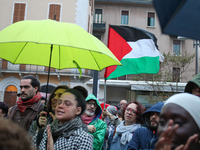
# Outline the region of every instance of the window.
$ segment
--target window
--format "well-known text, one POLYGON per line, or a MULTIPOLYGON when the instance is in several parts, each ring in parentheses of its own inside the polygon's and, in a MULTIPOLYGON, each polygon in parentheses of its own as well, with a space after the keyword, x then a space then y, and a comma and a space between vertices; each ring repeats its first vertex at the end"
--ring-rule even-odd
POLYGON ((147 22, 147 26, 154 27, 155 25, 155 13, 153 12, 148 12, 147 22))
POLYGON ((102 23, 102 9, 95 9, 94 23, 102 23))
POLYGON ((13 20, 12 24, 13 23, 24 20, 25 16, 25 13, 26 3, 15 3, 14 6, 13 20))
POLYGON ((173 40, 173 55, 175 56, 179 56, 181 52, 180 50, 181 46, 180 47, 181 43, 179 40, 173 40))
POLYGON ((173 82, 180 82, 180 68, 173 68, 173 82))
POLYGON ((49 19, 56 20, 56 21, 60 21, 60 13, 61 5, 57 4, 50 4, 49 7, 49 19))
POLYGON ((121 24, 124 25, 128 25, 129 23, 129 11, 123 11, 122 9, 121 16, 121 24))

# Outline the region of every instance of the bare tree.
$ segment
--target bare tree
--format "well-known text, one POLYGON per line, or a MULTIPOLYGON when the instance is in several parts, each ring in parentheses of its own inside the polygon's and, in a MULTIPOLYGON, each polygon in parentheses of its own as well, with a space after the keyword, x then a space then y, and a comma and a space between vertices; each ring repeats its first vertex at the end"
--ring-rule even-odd
POLYGON ((147 84, 146 89, 153 91, 151 96, 150 97, 149 102, 151 103, 155 103, 158 101, 167 99, 167 98, 175 93, 179 93, 179 82, 183 79, 187 80, 188 74, 194 71, 194 69, 189 68, 190 64, 194 61, 195 54, 189 54, 186 52, 181 55, 176 56, 172 56, 169 52, 167 53, 163 53, 164 58, 164 62, 160 63, 160 69, 158 73, 156 74, 146 74, 134 75, 133 80, 138 81, 145 81, 147 84), (160 95, 164 98, 162 99, 158 98, 159 94, 160 95), (168 87, 168 89, 165 88, 168 87))

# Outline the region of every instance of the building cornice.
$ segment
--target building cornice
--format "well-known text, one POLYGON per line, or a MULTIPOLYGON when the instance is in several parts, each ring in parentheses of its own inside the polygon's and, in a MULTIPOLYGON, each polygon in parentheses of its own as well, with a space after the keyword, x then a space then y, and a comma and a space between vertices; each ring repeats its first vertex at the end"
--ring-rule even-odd
POLYGON ((95 3, 103 3, 118 4, 127 4, 142 5, 153 5, 153 0, 95 0, 95 3))

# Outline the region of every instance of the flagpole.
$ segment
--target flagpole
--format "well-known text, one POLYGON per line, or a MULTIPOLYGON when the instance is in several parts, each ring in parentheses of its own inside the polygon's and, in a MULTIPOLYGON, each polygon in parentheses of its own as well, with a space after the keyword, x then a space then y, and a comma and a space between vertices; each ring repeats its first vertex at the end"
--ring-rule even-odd
POLYGON ((106 80, 105 78, 104 87, 104 108, 105 110, 106 97, 106 80))

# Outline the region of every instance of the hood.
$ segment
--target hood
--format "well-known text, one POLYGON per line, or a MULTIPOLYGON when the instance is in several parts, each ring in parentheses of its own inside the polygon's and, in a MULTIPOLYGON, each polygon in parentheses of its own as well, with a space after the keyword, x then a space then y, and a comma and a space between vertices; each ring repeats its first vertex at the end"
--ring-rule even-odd
POLYGON ((145 126, 149 128, 150 126, 149 127, 150 120, 150 116, 151 112, 156 112, 160 113, 162 108, 164 104, 164 102, 161 102, 161 101, 157 103, 151 107, 146 111, 144 112, 142 116, 145 126))
POLYGON ((198 74, 192 79, 188 82, 185 88, 185 91, 183 92, 192 93, 192 89, 194 85, 197 85, 200 89, 200 73, 198 74))
POLYGON ((102 111, 100 104, 96 97, 92 94, 88 95, 86 99, 85 98, 86 102, 90 100, 95 100, 98 106, 96 109, 95 113, 96 117, 92 120, 94 120, 98 119, 101 115, 102 111))

